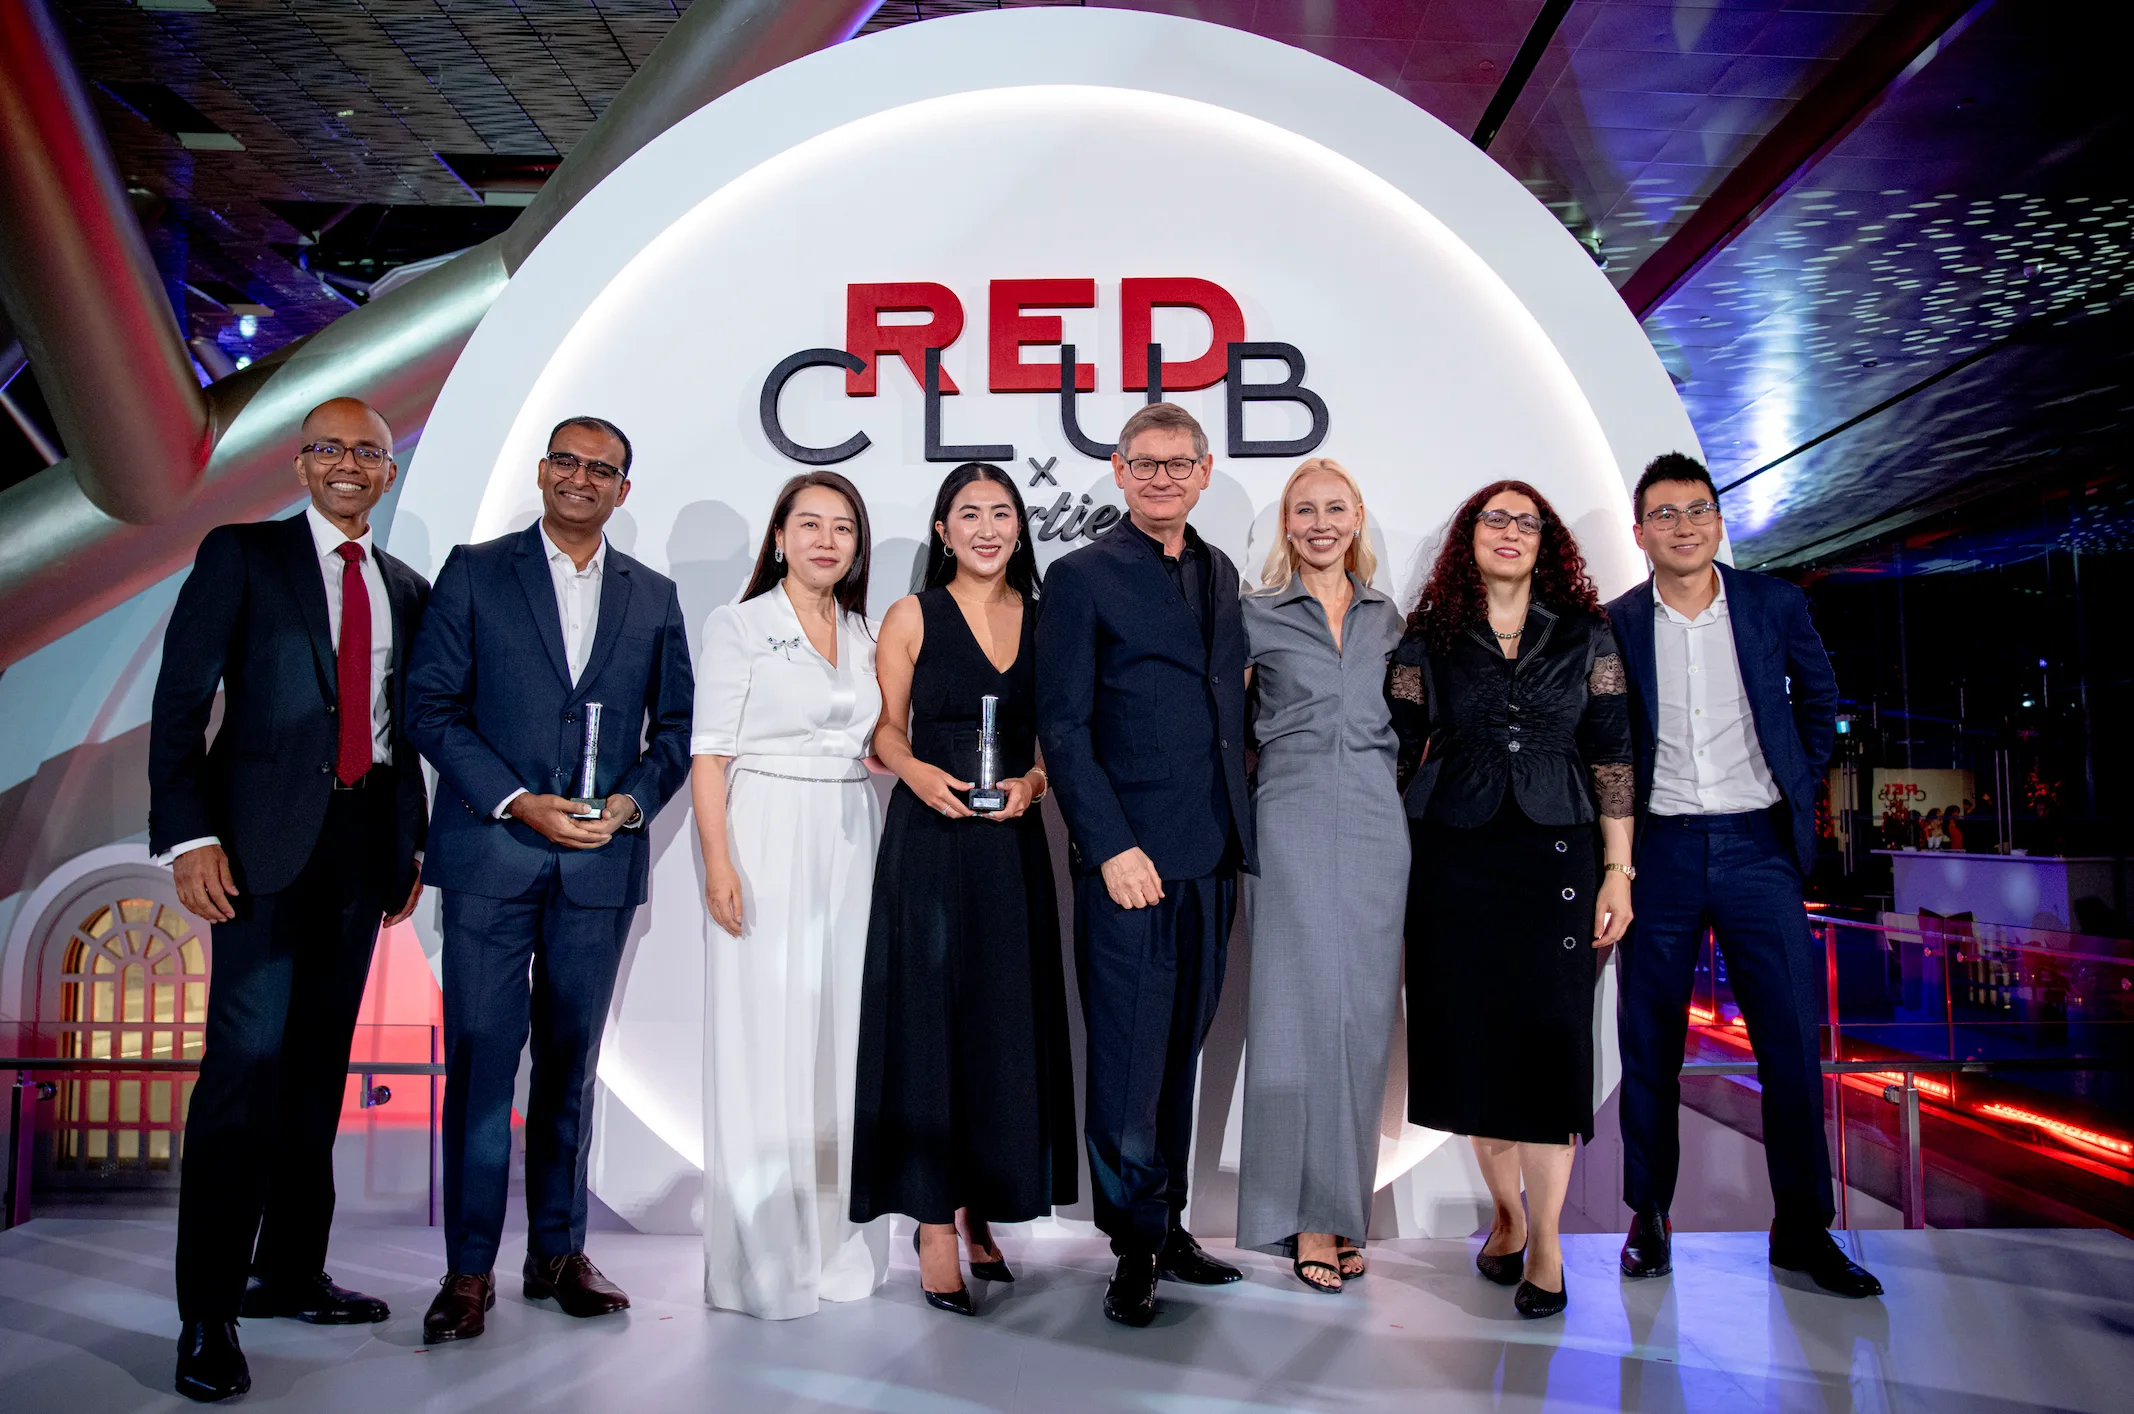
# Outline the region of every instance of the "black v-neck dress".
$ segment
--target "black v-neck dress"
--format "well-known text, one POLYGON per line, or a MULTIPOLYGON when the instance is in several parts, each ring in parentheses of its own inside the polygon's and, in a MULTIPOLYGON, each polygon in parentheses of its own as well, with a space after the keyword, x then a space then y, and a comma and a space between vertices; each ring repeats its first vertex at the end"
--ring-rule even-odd
MULTIPOLYGON (((943 817, 900 782, 892 793, 876 867, 861 1001, 851 1176, 851 1218, 857 1223, 895 1212, 929 1223, 950 1223, 959 1207, 992 1222, 1028 1221, 1075 1200, 1074 1114, 1057 903, 1040 803, 1015 821, 943 817)), ((925 633, 913 676, 911 735, 915 755, 963 780, 975 780, 980 698, 998 695, 999 769, 1004 777, 1029 771, 1035 756, 1035 603, 1025 603, 1017 657, 1005 674, 993 667, 945 587, 918 595, 925 633)))

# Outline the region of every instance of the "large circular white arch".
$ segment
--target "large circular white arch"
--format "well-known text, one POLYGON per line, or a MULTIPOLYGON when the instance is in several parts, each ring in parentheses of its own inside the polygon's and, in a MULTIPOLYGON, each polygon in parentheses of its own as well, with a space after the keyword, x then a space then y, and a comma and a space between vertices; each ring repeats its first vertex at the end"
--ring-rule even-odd
MULTIPOLYGON (((799 468, 776 455, 756 421, 763 376, 786 353, 843 342, 845 287, 857 281, 935 281, 957 292, 968 322, 942 363, 965 393, 945 402, 950 441, 1007 441, 1052 466, 1061 491, 1102 495, 1110 473, 1064 445, 1052 396, 986 393, 987 281, 1065 276, 1096 280, 1098 309, 1067 315, 1068 337, 1099 367, 1098 390, 1082 398, 1084 428, 1101 439, 1140 398, 1119 388, 1118 280, 1143 275, 1211 278, 1238 297, 1250 337, 1296 344, 1332 414, 1328 453, 1359 472, 1386 550, 1386 587, 1411 589, 1417 553, 1461 494, 1495 475, 1524 475, 1556 500, 1609 591, 1636 575, 1624 484, 1651 455, 1698 446, 1668 377, 1618 296, 1559 222, 1509 175, 1436 119, 1350 71, 1283 44, 1214 25, 1122 11, 1029 9, 937 20, 838 46, 756 79, 677 124, 589 193, 533 254, 481 324, 441 394, 396 513, 392 548, 432 572, 450 545, 524 525, 537 509, 531 470, 550 424, 580 411, 615 418, 638 444, 634 495, 613 529, 618 545, 679 579, 694 617, 735 592, 776 482, 799 468)), ((601 1062, 606 1096, 596 1189, 625 1215, 665 1227, 680 1220, 671 1195, 699 1154, 702 914, 692 836, 676 807, 656 831, 653 902, 643 911, 601 1062)), ((813 371, 787 393, 784 414, 800 440, 830 444, 863 425, 875 444, 845 466, 870 500, 878 546, 915 547, 942 467, 921 461, 920 398, 910 378, 885 366, 876 398, 843 398, 835 373, 813 371)), ((1223 458, 1221 387, 1178 396, 1217 432, 1219 478, 1200 523, 1251 575, 1276 491, 1293 462, 1223 458)), ((893 596, 905 565, 879 557, 877 604, 893 596)), ((1428 1147, 1410 1141, 1390 1161, 1404 1168, 1428 1147)), ((1273 436, 1283 409, 1251 413, 1273 436)), ((1612 1027, 1606 1028, 1605 1084, 1613 1086, 1612 1027)), ((1206 339, 1188 320, 1167 337, 1206 339)))

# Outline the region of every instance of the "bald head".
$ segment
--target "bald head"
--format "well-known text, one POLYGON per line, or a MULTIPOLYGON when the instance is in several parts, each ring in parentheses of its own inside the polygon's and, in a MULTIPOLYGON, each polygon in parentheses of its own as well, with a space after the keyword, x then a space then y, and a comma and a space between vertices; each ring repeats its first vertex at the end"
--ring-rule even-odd
POLYGON ((325 438, 345 442, 356 439, 390 451, 392 444, 391 428, 382 414, 362 400, 354 397, 339 397, 325 401, 310 411, 304 420, 300 434, 305 444, 325 438))
POLYGON ((312 410, 303 421, 300 448, 294 463, 299 481, 310 495, 314 508, 353 540, 367 531, 369 513, 397 478, 390 427, 378 412, 360 399, 345 397, 328 400, 312 410))

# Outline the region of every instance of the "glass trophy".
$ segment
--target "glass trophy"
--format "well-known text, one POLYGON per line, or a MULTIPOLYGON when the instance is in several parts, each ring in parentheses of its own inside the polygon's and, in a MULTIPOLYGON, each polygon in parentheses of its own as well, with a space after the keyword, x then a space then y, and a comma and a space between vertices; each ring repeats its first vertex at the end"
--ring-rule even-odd
POLYGON ((980 726, 978 735, 979 758, 975 785, 969 795, 969 806, 976 813, 986 813, 1005 809, 1008 794, 998 786, 998 751, 997 710, 999 699, 996 695, 984 695, 981 700, 980 726))
POLYGON ((595 794, 595 778, 603 705, 597 702, 586 702, 583 707, 585 722, 584 740, 577 792, 571 799, 582 808, 570 812, 573 818, 589 820, 601 818, 605 807, 605 799, 595 794))

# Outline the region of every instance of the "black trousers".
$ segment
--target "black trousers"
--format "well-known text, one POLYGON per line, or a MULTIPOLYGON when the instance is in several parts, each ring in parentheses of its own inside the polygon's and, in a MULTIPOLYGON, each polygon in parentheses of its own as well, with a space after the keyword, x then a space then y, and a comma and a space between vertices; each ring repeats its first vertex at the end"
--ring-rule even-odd
POLYGON ((449 890, 443 896, 443 993, 446 1064, 443 1207, 448 1268, 455 1273, 482 1274, 493 1268, 504 1222, 511 1152, 510 1114, 521 1053, 531 1040, 531 1090, 525 1121, 529 1252, 554 1257, 584 1249, 596 1057, 635 907, 582 907, 565 896, 553 854, 532 886, 515 898, 492 898, 449 890))
POLYGON ((1823 964, 1803 911, 1802 878, 1791 846, 1766 812, 1716 816, 1652 817, 1645 828, 1634 889, 1635 922, 1621 945, 1619 1031, 1623 1068, 1621 1111, 1625 1200, 1635 1211, 1670 1207, 1678 1175, 1680 1081, 1694 969, 1707 927, 1714 933, 1756 1057, 1768 1171, 1778 1219, 1790 1223, 1826 1227, 1835 1213, 1823 1107, 1818 1024, 1823 964))
POLYGON ((1227 942, 1237 895, 1235 874, 1225 872, 1188 880, 1163 880, 1164 900, 1150 908, 1124 910, 1111 899, 1099 873, 1079 874, 1075 884, 1077 969, 1087 1031, 1086 1134, 1097 1225, 1119 1254, 1158 1251, 1186 1206, 1198 1057, 1221 997, 1227 942))
POLYGON ((387 911, 395 800, 388 770, 364 789, 334 793, 310 859, 294 883, 276 893, 236 896, 232 921, 211 926, 211 975, 202 1063, 187 1112, 182 1150, 176 1281, 180 1318, 188 1321, 234 1319, 251 1269, 270 1281, 313 1278, 323 1271, 335 1198, 331 1155, 345 1092, 352 1038, 380 925, 387 911))

